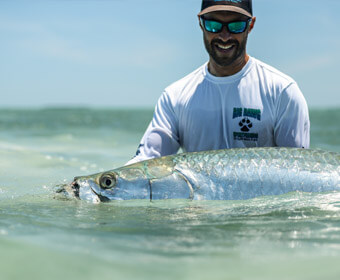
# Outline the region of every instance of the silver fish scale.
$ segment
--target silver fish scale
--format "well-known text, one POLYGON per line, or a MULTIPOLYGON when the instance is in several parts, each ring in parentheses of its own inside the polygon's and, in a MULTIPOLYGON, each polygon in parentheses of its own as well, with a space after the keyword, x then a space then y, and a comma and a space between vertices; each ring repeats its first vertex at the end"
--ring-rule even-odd
POLYGON ((73 183, 64 187, 64 191, 85 200, 96 203, 100 201, 135 199, 184 199, 207 200, 233 200, 248 199, 260 196, 271 195, 278 195, 294 191, 317 192, 340 191, 340 154, 324 151, 289 148, 251 148, 249 149, 235 149, 179 154, 140 162, 105 172, 82 177, 76 177, 73 183), (116 186, 108 189, 101 187, 99 183, 104 175, 111 175, 116 186))
POLYGON ((317 172, 334 170, 339 173, 340 169, 340 155, 336 153, 314 150, 295 149, 283 148, 251 148, 249 149, 238 149, 222 150, 193 153, 184 154, 174 157, 174 161, 177 165, 184 166, 193 169, 197 172, 203 172, 208 174, 213 173, 215 168, 224 168, 227 166, 232 166, 241 168, 254 166, 253 167, 261 164, 265 166, 273 165, 281 168, 283 167, 289 169, 297 168, 301 170, 307 170, 317 172))
POLYGON ((184 154, 173 158, 177 169, 187 176, 189 180, 194 186, 196 199, 247 199, 262 195, 276 195, 294 191, 298 191, 319 192, 333 190, 336 188, 340 189, 340 154, 328 152, 298 149, 280 148, 258 148, 254 149, 237 149, 184 154))

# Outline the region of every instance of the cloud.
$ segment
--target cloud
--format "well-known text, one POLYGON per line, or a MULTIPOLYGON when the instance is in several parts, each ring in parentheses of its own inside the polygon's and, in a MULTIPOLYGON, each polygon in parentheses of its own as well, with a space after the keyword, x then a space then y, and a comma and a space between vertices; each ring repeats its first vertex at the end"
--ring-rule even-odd
POLYGON ((16 21, 3 17, 1 18, 0 19, 0 31, 3 32, 12 32, 24 34, 29 33, 39 33, 44 32, 44 28, 41 24, 33 22, 29 22, 25 21, 26 22, 20 21, 16 21))
POLYGON ((100 46, 82 47, 82 42, 69 40, 56 36, 50 36, 42 38, 33 38, 21 40, 19 44, 19 47, 26 51, 34 52, 37 55, 47 58, 53 58, 73 63, 81 64, 89 66, 101 66, 105 67, 112 66, 122 67, 129 66, 147 68, 159 66, 175 58, 178 51, 176 47, 166 42, 158 41, 141 44, 137 46, 131 44, 115 46, 100 46))
POLYGON ((37 38, 32 38, 24 39, 20 40, 19 47, 26 51, 30 50, 29 51, 41 56, 49 58, 53 58, 71 61, 72 62, 85 63, 88 59, 88 55, 85 51, 78 47, 74 46, 73 42, 64 39, 57 36, 51 36, 39 37, 37 38))
MULTIPOLYGON (((25 21, 2 19, 0 22, 0 33, 8 32, 11 33, 10 39, 12 44, 23 53, 33 54, 37 57, 63 60, 66 62, 80 64, 90 66, 117 67, 122 67, 134 65, 134 67, 143 68, 157 67, 175 58, 179 52, 175 44, 171 44, 168 40, 158 37, 151 32, 144 30, 143 34, 139 34, 134 38, 110 40, 104 40, 102 43, 91 30, 87 36, 77 36, 77 32, 85 33, 89 25, 78 23, 76 29, 74 24, 69 24, 73 29, 67 28, 67 23, 63 23, 57 27, 53 27, 32 21, 25 21), (95 39, 91 39, 93 35, 95 39)), ((117 38, 123 38, 118 33, 117 38)), ((130 28, 135 30, 135 25, 130 28)))
POLYGON ((287 68, 292 69, 295 73, 299 74, 300 73, 304 73, 309 71, 313 71, 327 68, 339 62, 339 56, 336 62, 334 58, 339 55, 334 56, 333 54, 321 54, 319 55, 315 55, 295 60, 295 61, 290 63, 287 68))

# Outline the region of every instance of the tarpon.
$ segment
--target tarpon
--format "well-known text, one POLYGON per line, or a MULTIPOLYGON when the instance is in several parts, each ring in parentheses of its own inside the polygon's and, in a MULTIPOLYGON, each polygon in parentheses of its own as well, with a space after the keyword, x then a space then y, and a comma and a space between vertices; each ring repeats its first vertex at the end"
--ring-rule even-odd
POLYGON ((168 199, 215 200, 242 200, 263 196, 278 195, 295 191, 308 192, 321 192, 340 191, 340 153, 315 150, 309 150, 293 148, 250 148, 248 149, 232 149, 178 154, 144 161, 105 172, 87 176, 76 177, 72 183, 62 187, 58 192, 80 199, 96 203, 117 200, 147 199, 151 200, 168 199))

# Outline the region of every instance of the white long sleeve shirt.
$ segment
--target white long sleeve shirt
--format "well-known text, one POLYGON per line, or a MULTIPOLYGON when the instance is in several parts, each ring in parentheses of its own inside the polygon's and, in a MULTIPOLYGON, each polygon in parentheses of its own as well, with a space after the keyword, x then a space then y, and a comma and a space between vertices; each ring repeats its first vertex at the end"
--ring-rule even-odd
POLYGON ((242 70, 234 75, 226 77, 216 77, 209 73, 207 63, 202 66, 187 76, 167 87, 157 103, 153 118, 142 139, 136 155, 128 164, 151 158, 174 154, 181 148, 185 152, 221 149, 230 148, 278 146, 308 148, 310 144, 310 125, 308 109, 305 99, 295 81, 286 75, 254 58, 251 57, 242 70))

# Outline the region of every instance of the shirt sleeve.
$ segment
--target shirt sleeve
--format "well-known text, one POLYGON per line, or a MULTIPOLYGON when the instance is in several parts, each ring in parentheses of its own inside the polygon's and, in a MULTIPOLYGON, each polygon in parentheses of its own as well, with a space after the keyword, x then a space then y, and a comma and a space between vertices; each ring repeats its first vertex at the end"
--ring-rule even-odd
POLYGON ((153 118, 146 131, 143 137, 136 153, 135 157, 130 160, 126 165, 149 159, 174 154, 178 151, 180 146, 179 142, 178 131, 178 122, 172 105, 171 100, 167 92, 164 92, 160 98, 156 106, 153 118))
POLYGON ((280 147, 293 147, 304 148, 308 149, 310 146, 310 124, 308 108, 306 101, 302 93, 296 83, 292 83, 283 91, 280 97, 277 110, 276 121, 274 131, 274 136, 276 145, 280 147))

